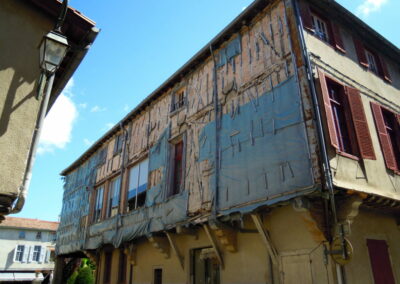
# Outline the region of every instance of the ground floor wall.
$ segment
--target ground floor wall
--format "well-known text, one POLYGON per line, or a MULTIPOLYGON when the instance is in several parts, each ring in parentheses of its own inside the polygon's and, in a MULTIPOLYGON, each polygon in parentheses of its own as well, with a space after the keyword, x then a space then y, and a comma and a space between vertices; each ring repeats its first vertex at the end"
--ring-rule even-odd
MULTIPOLYGON (((314 283, 337 283, 337 266, 329 255, 329 245, 310 211, 294 209, 292 205, 288 204, 268 212, 263 212, 256 215, 246 215, 234 222, 216 223, 211 222, 206 227, 199 225, 193 228, 170 231, 168 235, 164 232, 141 239, 117 249, 105 247, 99 251, 98 259, 97 283, 125 283, 144 284, 173 283, 199 284, 206 283, 218 284, 271 283, 299 284, 314 283), (256 219, 260 220, 265 234, 257 226, 256 219), (217 253, 213 248, 215 244, 217 253)), ((346 283, 375 283, 370 249, 367 244, 367 240, 383 240, 387 243, 391 267, 395 280, 400 281, 399 272, 395 269, 400 263, 400 245, 397 241, 400 236, 394 217, 367 210, 360 210, 358 216, 354 219, 347 236, 354 249, 353 258, 344 268, 346 283)))

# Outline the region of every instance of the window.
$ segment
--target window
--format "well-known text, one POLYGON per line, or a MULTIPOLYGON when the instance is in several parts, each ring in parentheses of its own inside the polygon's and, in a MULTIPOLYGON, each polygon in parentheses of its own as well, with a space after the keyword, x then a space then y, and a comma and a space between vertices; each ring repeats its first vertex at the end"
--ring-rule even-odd
POLYGON ((321 13, 319 13, 315 10, 310 8, 306 2, 302 1, 300 4, 300 10, 303 27, 311 33, 330 45, 340 52, 345 53, 345 47, 342 39, 340 30, 338 26, 334 22, 327 18, 321 13))
POLYGON ((186 103, 185 89, 184 91, 183 89, 178 91, 173 95, 172 99, 172 103, 171 112, 175 111, 183 107, 186 103))
POLYGON ((93 218, 93 222, 96 222, 101 220, 101 213, 103 206, 103 197, 104 187, 102 186, 98 188, 97 188, 95 192, 95 198, 94 209, 93 218))
POLYGON ((392 82, 385 60, 375 52, 365 46, 363 42, 356 38, 353 39, 356 52, 357 56, 360 64, 361 65, 369 70, 379 76, 386 81, 390 83, 392 82))
POLYGON ((109 251, 104 254, 105 258, 104 263, 104 273, 103 275, 104 279, 104 283, 110 283, 111 279, 111 275, 112 259, 112 252, 109 251))
POLYGON ((314 14, 312 14, 311 17, 314 30, 314 33, 317 37, 326 42, 329 43, 328 28, 328 27, 327 23, 318 16, 314 14))
POLYGON ((25 239, 26 235, 25 231, 20 231, 19 234, 19 239, 25 239))
POLYGON ((353 158, 360 157, 364 159, 375 159, 375 155, 371 138, 366 118, 360 93, 357 89, 342 85, 336 81, 327 77, 321 69, 318 69, 319 78, 326 117, 326 121, 331 145, 341 154, 353 158))
POLYGON ((146 197, 147 184, 148 180, 148 171, 149 161, 150 160, 146 159, 132 167, 129 172, 129 178, 128 199, 127 197, 128 203, 128 212, 142 206, 144 206, 146 197))
POLYGON ((36 233, 36 239, 40 240, 42 237, 42 231, 41 233, 40 231, 36 233))
POLYGON ((170 168, 171 172, 170 177, 170 187, 168 196, 172 196, 176 194, 180 193, 181 190, 183 186, 184 158, 183 160, 184 149, 184 145, 183 140, 180 140, 180 141, 172 145, 171 146, 171 156, 172 158, 170 168))
POLYGON ((126 258, 127 258, 125 253, 124 252, 122 248, 119 253, 119 262, 118 279, 118 283, 125 283, 126 279, 126 269, 127 263, 126 258))
POLYGON ((122 150, 123 142, 123 134, 119 134, 121 135, 117 135, 115 139, 114 145, 114 149, 113 151, 114 155, 115 155, 119 154, 122 150))
POLYGON ((162 284, 162 269, 160 268, 155 268, 153 272, 154 273, 153 278, 153 284, 162 284))
POLYGON ((114 216, 118 213, 119 201, 120 191, 121 179, 119 175, 118 177, 114 178, 110 183, 108 194, 107 207, 107 215, 105 216, 110 217, 114 216))
POLYGON ((371 102, 371 105, 380 142, 387 169, 388 168, 400 174, 400 114, 396 114, 382 107, 378 104, 371 102))
POLYGON ((204 248, 202 249, 196 249, 192 251, 192 267, 191 271, 193 282, 192 284, 200 284, 204 283, 215 284, 220 284, 220 266, 215 256, 215 253, 213 253, 213 249, 209 248, 204 248))
POLYGON ((394 284, 395 282, 391 263, 388 251, 388 246, 385 240, 381 240, 367 239, 367 244, 373 276, 375 284, 394 284))
POLYGON ((98 166, 100 166, 104 164, 105 164, 107 157, 107 149, 106 147, 102 149, 98 152, 98 159, 97 157, 98 161, 97 162, 98 166))
POLYGON ((41 246, 37 246, 35 245, 33 250, 32 261, 40 262, 38 261, 40 261, 41 251, 41 246))
POLYGON ((328 79, 327 81, 327 85, 329 96, 330 103, 332 111, 335 129, 338 142, 339 150, 340 151, 354 155, 357 155, 357 151, 355 141, 351 136, 354 131, 354 127, 351 120, 348 104, 347 100, 345 96, 345 91, 343 86, 333 81, 328 79))
POLYGON ((50 235, 50 241, 52 242, 56 242, 56 232, 51 232, 50 235))
POLYGON ((23 245, 17 245, 15 253, 14 261, 19 262, 23 262, 24 253, 25 249, 25 246, 23 245))

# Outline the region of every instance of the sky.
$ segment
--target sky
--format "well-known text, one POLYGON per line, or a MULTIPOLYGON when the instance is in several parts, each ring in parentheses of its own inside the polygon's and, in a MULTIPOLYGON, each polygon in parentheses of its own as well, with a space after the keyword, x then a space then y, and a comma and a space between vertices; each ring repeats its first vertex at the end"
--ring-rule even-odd
MULTIPOLYGON (((32 180, 27 200, 22 212, 13 216, 57 221, 61 212, 63 188, 63 184, 59 173, 73 162, 109 129, 121 119, 203 47, 251 3, 251 0, 172 0, 144 1, 120 0, 116 1, 96 0, 70 0, 68 4, 96 22, 101 31, 94 44, 66 87, 50 111, 46 118, 34 167, 32 180)), ((348 9, 397 46, 400 47, 400 38, 394 27, 398 26, 398 12, 400 8, 400 0, 338 0, 340 4, 348 9)))

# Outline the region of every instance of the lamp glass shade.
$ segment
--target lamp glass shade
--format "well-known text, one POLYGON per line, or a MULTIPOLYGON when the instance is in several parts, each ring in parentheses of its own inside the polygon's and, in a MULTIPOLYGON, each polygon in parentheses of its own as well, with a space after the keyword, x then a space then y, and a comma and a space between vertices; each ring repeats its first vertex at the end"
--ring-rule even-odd
POLYGON ((44 37, 39 49, 40 49, 40 65, 43 70, 48 73, 54 73, 57 69, 61 63, 67 51, 69 46, 66 37, 58 33, 51 31, 44 37))

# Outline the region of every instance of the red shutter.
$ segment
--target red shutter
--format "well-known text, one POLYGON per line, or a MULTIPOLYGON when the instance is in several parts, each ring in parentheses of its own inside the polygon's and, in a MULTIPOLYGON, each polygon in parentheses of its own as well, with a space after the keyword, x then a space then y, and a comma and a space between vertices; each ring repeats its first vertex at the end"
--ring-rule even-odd
POLYGON ((337 149, 339 149, 338 139, 332 111, 327 85, 325 76, 322 70, 318 68, 318 73, 322 96, 324 102, 324 106, 326 117, 326 121, 328 128, 330 139, 331 145, 337 149))
POLYGON ((388 169, 395 170, 397 169, 396 162, 391 144, 390 139, 387 133, 383 116, 381 108, 378 104, 371 102, 371 106, 373 113, 377 130, 382 150, 386 165, 388 169))
POLYGON ((314 31, 314 29, 312 21, 311 14, 309 7, 309 5, 304 1, 300 1, 300 12, 302 20, 303 26, 304 28, 312 31, 313 33, 314 31))
POLYGON ((388 251, 388 247, 386 241, 380 240, 367 239, 367 243, 373 275, 375 284, 395 284, 391 263, 388 251))
POLYGON ((360 64, 367 68, 368 68, 369 65, 366 57, 365 50, 365 49, 362 42, 359 40, 355 38, 353 38, 354 43, 358 59, 360 64))
POLYGON ((344 53, 346 52, 345 49, 343 41, 341 35, 339 27, 335 24, 331 22, 332 38, 332 43, 335 48, 340 51, 344 53))
POLYGON ((367 122, 360 94, 358 90, 350 87, 346 87, 346 91, 349 102, 351 114, 353 119, 358 144, 361 156, 364 159, 370 159, 374 160, 376 159, 373 146, 372 141, 367 122))
POLYGON ((383 79, 390 83, 392 82, 390 75, 388 71, 387 66, 385 61, 381 56, 377 55, 375 56, 378 62, 377 62, 379 74, 383 79))

